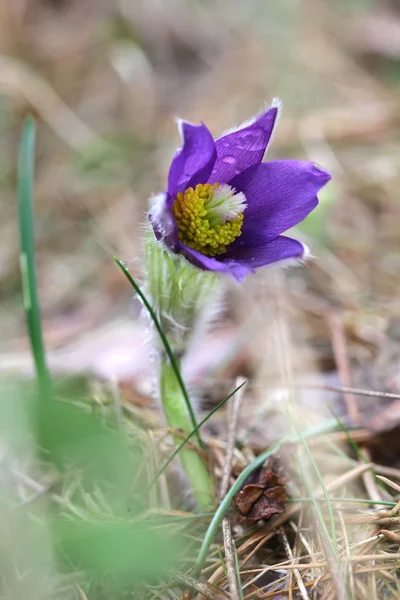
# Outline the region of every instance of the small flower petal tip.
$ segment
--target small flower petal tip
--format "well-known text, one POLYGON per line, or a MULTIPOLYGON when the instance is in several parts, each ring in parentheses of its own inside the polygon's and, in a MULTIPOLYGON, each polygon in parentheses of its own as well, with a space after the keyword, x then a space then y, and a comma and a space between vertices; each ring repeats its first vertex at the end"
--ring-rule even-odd
POLYGON ((264 155, 273 133, 280 107, 275 102, 273 106, 235 130, 215 140, 205 124, 196 125, 180 120, 178 125, 183 139, 182 147, 176 152, 170 167, 167 190, 152 199, 149 217, 156 236, 171 252, 183 255, 186 259, 200 269, 229 274, 239 281, 257 268, 290 259, 305 259, 308 253, 306 247, 300 242, 281 234, 302 221, 318 204, 318 192, 332 177, 320 167, 309 161, 286 160, 263 162, 264 155))

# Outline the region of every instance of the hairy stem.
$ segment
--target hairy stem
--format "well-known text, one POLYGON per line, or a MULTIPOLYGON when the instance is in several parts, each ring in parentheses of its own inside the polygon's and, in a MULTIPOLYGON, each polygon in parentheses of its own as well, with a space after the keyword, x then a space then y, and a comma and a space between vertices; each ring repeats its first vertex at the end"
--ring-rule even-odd
MULTIPOLYGON (((190 420, 186 403, 174 371, 168 359, 166 358, 161 361, 160 370, 160 395, 163 408, 169 428, 182 430, 186 434, 190 433, 192 429, 192 425, 190 420)), ((191 448, 181 449, 180 458, 183 468, 190 483, 195 498, 198 504, 200 510, 205 511, 213 507, 214 503, 212 482, 209 472, 198 451, 191 448)), ((180 440, 176 437, 174 441, 178 444, 180 440)))

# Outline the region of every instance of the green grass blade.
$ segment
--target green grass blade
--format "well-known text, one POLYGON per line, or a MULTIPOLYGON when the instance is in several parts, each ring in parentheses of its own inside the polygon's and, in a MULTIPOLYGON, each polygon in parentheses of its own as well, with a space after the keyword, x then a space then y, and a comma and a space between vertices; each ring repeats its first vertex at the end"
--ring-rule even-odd
POLYGON ((33 210, 33 189, 35 138, 35 121, 30 115, 24 122, 19 154, 18 175, 18 214, 20 241, 20 261, 25 317, 39 386, 43 397, 48 398, 51 393, 51 384, 50 377, 46 362, 41 325, 40 309, 38 295, 35 256, 34 223, 33 210))
POLYGON ((337 560, 336 541, 337 537, 333 510, 325 483, 313 456, 305 439, 301 431, 297 426, 289 411, 287 413, 292 426, 296 433, 301 443, 320 484, 327 505, 331 528, 331 537, 329 534, 320 508, 317 502, 313 502, 314 508, 323 528, 328 541, 331 547, 333 553, 337 560))
POLYGON ((159 321, 153 309, 137 283, 132 277, 129 272, 123 264, 118 258, 114 257, 114 260, 123 272, 140 298, 149 314, 156 328, 169 359, 177 380, 179 386, 181 390, 186 404, 195 434, 201 447, 204 447, 199 432, 199 427, 190 401, 189 396, 179 370, 178 364, 163 330, 159 321))
POLYGON ((149 489, 150 489, 166 469, 172 461, 189 440, 195 435, 197 430, 205 424, 210 417, 217 411, 239 390, 248 382, 244 382, 240 385, 218 404, 214 408, 189 434, 175 450, 163 466, 158 472, 154 478, 149 485, 149 489))
MULTIPOLYGON (((352 448, 356 455, 359 461, 366 463, 370 462, 363 452, 360 447, 354 439, 349 430, 341 418, 337 415, 330 409, 331 414, 336 418, 340 430, 343 431, 351 448, 352 448)), ((382 490, 386 490, 386 486, 380 479, 376 477, 376 473, 372 466, 370 470, 373 475, 376 483, 382 490)))

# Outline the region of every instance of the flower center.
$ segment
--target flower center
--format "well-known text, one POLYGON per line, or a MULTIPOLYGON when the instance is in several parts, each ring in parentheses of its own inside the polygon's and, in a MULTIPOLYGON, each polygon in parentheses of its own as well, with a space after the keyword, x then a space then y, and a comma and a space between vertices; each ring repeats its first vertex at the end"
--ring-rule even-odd
POLYGON ((213 256, 224 253, 228 247, 241 233, 243 218, 243 212, 247 205, 245 195, 241 192, 237 194, 235 189, 226 184, 213 183, 215 184, 198 184, 195 189, 191 188, 186 189, 183 193, 179 192, 172 207, 172 211, 177 221, 179 239, 189 247, 206 255, 213 256))

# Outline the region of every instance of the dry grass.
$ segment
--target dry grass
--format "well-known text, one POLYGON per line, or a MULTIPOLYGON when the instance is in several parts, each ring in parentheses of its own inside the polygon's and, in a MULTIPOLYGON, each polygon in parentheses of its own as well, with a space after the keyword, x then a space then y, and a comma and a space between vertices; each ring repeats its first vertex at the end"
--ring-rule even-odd
MULTIPOLYGON (((210 598, 369 599, 399 598, 400 538, 399 493, 400 305, 399 104, 399 54, 388 58, 374 7, 307 0, 300 9, 296 3, 212 3, 178 0, 170 3, 120 2, 23 0, 0 7, 0 166, 1 180, 0 267, 2 339, 0 368, 6 375, 32 371, 20 302, 15 206, 15 163, 21 120, 28 111, 37 114, 39 132, 36 183, 36 215, 39 282, 49 363, 54 373, 85 378, 91 409, 117 418, 129 439, 139 426, 149 448, 150 479, 172 451, 171 441, 151 400, 151 362, 143 350, 145 333, 132 310, 131 293, 111 259, 113 253, 128 261, 132 274, 140 276, 141 223, 148 195, 161 188, 177 138, 172 117, 177 114, 194 121, 204 120, 215 133, 249 117, 274 95, 284 99, 285 109, 269 156, 307 158, 321 163, 335 178, 323 195, 321 206, 298 233, 310 244, 315 258, 307 267, 290 271, 267 271, 247 280, 245 288, 230 286, 220 325, 189 358, 183 371, 206 411, 224 397, 238 375, 248 378, 239 413, 217 413, 205 427, 209 461, 218 487, 222 474, 236 473, 264 449, 285 434, 340 415, 342 430, 283 449, 280 456, 286 472, 291 501, 283 514, 254 526, 241 525, 233 512, 226 517, 223 534, 213 544, 200 582, 190 578, 191 562, 162 585, 140 590, 138 598, 178 598, 186 591, 210 598), (374 49, 364 46, 358 32, 377 23, 374 49), (233 454, 230 467, 224 460, 233 454)), ((76 510, 74 484, 43 473, 34 461, 14 468, 19 501, 31 502, 37 497, 68 512, 76 510)), ((149 497, 149 508, 175 515, 186 490, 175 473, 163 475, 149 497)), ((78 574, 73 598, 102 599, 78 574)), ((190 544, 195 552, 205 532, 195 529, 190 544)), ((388 4, 384 14, 399 24, 399 14, 388 4)), ((99 508, 92 498, 87 513, 99 508)))

